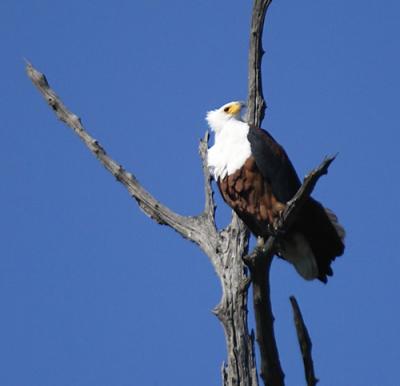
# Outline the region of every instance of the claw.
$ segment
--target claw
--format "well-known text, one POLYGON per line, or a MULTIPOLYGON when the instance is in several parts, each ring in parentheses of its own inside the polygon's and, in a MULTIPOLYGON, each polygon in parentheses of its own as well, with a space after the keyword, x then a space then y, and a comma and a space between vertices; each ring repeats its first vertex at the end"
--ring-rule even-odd
POLYGON ((273 223, 274 224, 268 224, 268 233, 272 236, 278 238, 285 235, 284 234, 287 232, 281 227, 281 218, 277 218, 273 223))

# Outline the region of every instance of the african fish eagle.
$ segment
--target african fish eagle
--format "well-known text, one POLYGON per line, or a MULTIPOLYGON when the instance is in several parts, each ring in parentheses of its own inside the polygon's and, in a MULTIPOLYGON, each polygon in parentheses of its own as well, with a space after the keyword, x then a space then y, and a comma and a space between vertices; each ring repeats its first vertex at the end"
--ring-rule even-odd
MULTIPOLYGON (((293 166, 285 151, 268 132, 242 121, 240 114, 244 104, 240 102, 232 102, 207 113, 206 119, 215 136, 215 143, 208 151, 208 166, 218 186, 224 200, 240 217, 255 236, 267 238, 270 230, 284 210, 286 203, 293 197, 300 187, 301 183, 293 166)), ((327 282, 327 276, 332 276, 331 264, 335 257, 343 254, 345 232, 332 211, 323 207, 319 202, 310 197, 304 204, 293 225, 280 239, 278 255, 293 264, 299 274, 308 281, 317 278, 323 282, 327 282)))

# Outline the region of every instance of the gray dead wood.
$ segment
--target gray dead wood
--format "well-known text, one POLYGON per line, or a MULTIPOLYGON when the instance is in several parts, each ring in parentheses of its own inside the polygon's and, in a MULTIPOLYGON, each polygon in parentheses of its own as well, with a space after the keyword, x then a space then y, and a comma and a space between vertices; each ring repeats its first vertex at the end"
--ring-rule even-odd
POLYGON ((265 115, 266 103, 263 96, 262 85, 262 74, 261 65, 263 56, 265 52, 262 45, 262 35, 266 13, 272 0, 254 0, 253 7, 250 34, 250 40, 248 64, 249 68, 248 77, 248 104, 247 121, 253 124, 257 127, 261 127, 261 123, 265 115))
POLYGON ((254 250, 245 260, 250 269, 253 289, 253 303, 256 326, 256 338, 260 352, 261 363, 260 364, 260 375, 265 385, 280 386, 284 386, 284 374, 281 367, 279 357, 274 331, 274 317, 272 311, 269 274, 273 256, 273 250, 264 251, 259 244, 254 250))
POLYGON ((307 386, 315 386, 319 380, 315 376, 313 361, 312 356, 312 343, 310 337, 297 301, 295 297, 291 295, 290 300, 292 306, 294 321, 296 328, 297 335, 300 348, 302 355, 305 374, 307 386))
POLYGON ((145 190, 132 173, 128 171, 109 156, 99 142, 90 135, 83 126, 79 117, 67 109, 65 105, 49 85, 45 76, 28 63, 26 69, 28 75, 59 119, 70 127, 105 168, 113 174, 118 181, 122 183, 146 215, 161 225, 167 225, 176 231, 185 238, 197 244, 208 256, 221 282, 223 292, 221 301, 214 311, 223 325, 227 346, 228 359, 222 370, 224 386, 234 386, 238 385, 253 386, 258 385, 254 351, 254 340, 248 332, 247 321, 247 293, 248 279, 241 258, 247 252, 248 238, 247 230, 234 214, 231 224, 219 233, 216 228, 214 218, 215 207, 210 174, 206 164, 208 133, 200 142, 199 150, 202 160, 205 185, 205 209, 203 213, 197 216, 182 216, 176 213, 161 203, 145 190))

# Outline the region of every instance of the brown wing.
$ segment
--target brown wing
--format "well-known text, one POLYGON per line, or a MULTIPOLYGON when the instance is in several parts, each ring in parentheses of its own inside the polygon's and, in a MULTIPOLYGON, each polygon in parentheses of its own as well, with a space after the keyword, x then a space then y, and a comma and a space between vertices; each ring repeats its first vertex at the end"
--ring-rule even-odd
POLYGON ((272 191, 271 186, 265 179, 258 168, 254 157, 249 157, 241 168, 232 174, 217 182, 221 193, 225 201, 239 216, 256 236, 267 236, 268 224, 272 224, 285 206, 277 200, 272 191))

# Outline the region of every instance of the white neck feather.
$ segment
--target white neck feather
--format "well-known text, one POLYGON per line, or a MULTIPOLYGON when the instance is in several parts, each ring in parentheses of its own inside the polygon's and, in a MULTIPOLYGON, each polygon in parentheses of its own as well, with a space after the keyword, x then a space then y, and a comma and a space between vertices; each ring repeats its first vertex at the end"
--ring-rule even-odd
POLYGON ((215 143, 208 151, 208 166, 215 179, 215 180, 222 179, 227 175, 230 175, 243 166, 244 162, 250 157, 251 153, 250 143, 247 138, 249 128, 248 124, 240 120, 233 116, 228 116, 219 110, 215 110, 208 113, 206 119, 210 127, 215 133, 215 143))
POLYGON ((210 127, 216 134, 220 132, 226 123, 235 118, 226 114, 225 114, 219 110, 212 110, 214 111, 209 111, 206 116, 206 120, 210 127))

